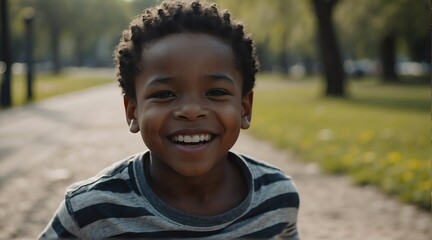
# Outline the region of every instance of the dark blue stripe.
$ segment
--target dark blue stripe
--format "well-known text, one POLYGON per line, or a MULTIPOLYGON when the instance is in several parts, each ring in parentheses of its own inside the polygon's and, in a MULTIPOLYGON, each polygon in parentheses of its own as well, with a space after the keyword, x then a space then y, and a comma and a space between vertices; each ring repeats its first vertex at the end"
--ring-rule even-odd
POLYGON ((282 232, 288 223, 280 223, 269 227, 268 227, 259 231, 254 232, 250 234, 242 236, 241 238, 245 238, 264 239, 271 238, 276 236, 282 232))
POLYGON ((289 180, 288 178, 283 175, 279 173, 275 173, 273 174, 265 174, 254 180, 254 190, 255 192, 259 190, 262 186, 266 186, 279 181, 289 180))
POLYGON ((75 236, 64 228, 59 219, 57 215, 54 218, 52 223, 51 226, 57 234, 59 238, 78 238, 75 236))
MULTIPOLYGON (((148 232, 132 233, 130 232, 121 234, 114 236, 110 236, 110 238, 170 238, 200 238, 212 236, 222 233, 224 229, 220 229, 222 230, 212 231, 199 232, 189 231, 170 231, 148 232)), ((259 231, 248 234, 239 238, 270 238, 275 236, 279 234, 284 230, 288 223, 280 223, 259 231)))
POLYGON ((129 181, 122 179, 113 179, 99 183, 91 189, 103 191, 108 191, 116 193, 128 193, 132 191, 133 190, 129 181))
POLYGON ((233 224, 265 213, 268 212, 282 208, 298 208, 299 206, 299 198, 298 193, 292 192, 290 193, 285 193, 269 199, 263 202, 259 205, 256 207, 252 209, 245 215, 234 222, 233 224))
POLYGON ((132 218, 144 216, 153 216, 150 212, 144 208, 136 207, 131 207, 120 205, 108 203, 101 203, 84 208, 79 210, 75 212, 75 217, 78 225, 82 228, 92 223, 103 219, 114 218, 132 218))
POLYGON ((212 236, 216 235, 221 233, 224 229, 219 229, 221 230, 211 231, 200 232, 194 231, 169 231, 147 232, 138 232, 140 233, 129 232, 121 234, 115 236, 111 236, 109 237, 115 239, 119 238, 121 239, 140 238, 152 238, 150 239, 159 238, 166 238, 170 239, 185 238, 200 238, 212 236))

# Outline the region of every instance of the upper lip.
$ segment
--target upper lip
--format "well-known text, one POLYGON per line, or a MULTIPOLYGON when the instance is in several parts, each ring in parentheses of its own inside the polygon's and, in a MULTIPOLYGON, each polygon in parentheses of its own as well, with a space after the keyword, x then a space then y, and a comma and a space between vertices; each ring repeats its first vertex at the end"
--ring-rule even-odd
POLYGON ((189 129, 184 129, 178 130, 173 132, 168 135, 169 137, 181 135, 191 135, 206 134, 215 135, 215 132, 210 130, 197 128, 191 128, 189 129))

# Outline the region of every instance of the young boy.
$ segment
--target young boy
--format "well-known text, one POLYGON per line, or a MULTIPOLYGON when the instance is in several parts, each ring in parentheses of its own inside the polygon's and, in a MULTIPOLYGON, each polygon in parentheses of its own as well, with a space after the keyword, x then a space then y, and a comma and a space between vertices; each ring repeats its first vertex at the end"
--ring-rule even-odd
POLYGON ((299 197, 292 180, 280 170, 267 164, 229 151, 238 138, 240 130, 249 128, 251 119, 253 92, 257 64, 252 40, 244 33, 242 25, 232 20, 228 12, 221 13, 216 6, 203 2, 168 1, 148 10, 133 20, 129 29, 125 30, 115 53, 118 80, 123 90, 126 118, 132 133, 140 133, 149 151, 137 154, 104 170, 96 177, 72 186, 67 190, 65 199, 52 220, 40 237, 42 239, 75 237, 89 239, 112 238, 189 238, 231 239, 238 238, 277 238, 298 239, 296 223, 299 204, 299 197))

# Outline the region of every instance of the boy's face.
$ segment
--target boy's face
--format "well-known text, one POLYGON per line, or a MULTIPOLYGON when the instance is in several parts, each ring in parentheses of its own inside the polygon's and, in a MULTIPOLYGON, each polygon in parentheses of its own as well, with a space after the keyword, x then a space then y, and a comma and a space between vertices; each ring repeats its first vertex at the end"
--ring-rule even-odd
POLYGON ((155 41, 145 47, 142 57, 141 72, 135 80, 136 94, 136 101, 125 97, 125 107, 132 132, 140 132, 145 143, 151 152, 152 162, 166 166, 182 176, 200 176, 208 172, 219 163, 226 159, 228 150, 233 146, 237 139, 241 128, 248 128, 251 115, 252 101, 252 92, 242 97, 242 74, 237 70, 231 47, 217 38, 204 34, 174 34, 155 41))

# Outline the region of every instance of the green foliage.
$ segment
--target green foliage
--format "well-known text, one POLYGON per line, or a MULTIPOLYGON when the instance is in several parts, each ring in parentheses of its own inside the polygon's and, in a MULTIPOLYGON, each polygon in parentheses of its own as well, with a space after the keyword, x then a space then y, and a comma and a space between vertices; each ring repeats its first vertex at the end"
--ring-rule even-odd
POLYGON ((34 36, 34 60, 37 62, 50 61, 52 56, 51 48, 53 44, 53 37, 58 36, 60 43, 60 53, 63 63, 70 64, 81 65, 86 58, 94 63, 101 63, 106 65, 112 63, 112 53, 120 37, 121 31, 126 28, 130 20, 136 15, 142 11, 144 7, 154 4, 157 0, 148 0, 144 1, 138 0, 132 1, 116 0, 18 0, 12 0, 10 6, 10 12, 9 16, 12 23, 13 46, 14 61, 19 62, 24 61, 24 22, 23 13, 25 8, 31 7, 35 9, 34 36))
MULTIPOLYGON (((386 34, 393 33, 399 38, 401 45, 407 41, 413 41, 413 39, 420 39, 430 34, 430 2, 426 0, 416 0, 415 3, 411 0, 362 0, 362 2, 346 0, 339 3, 336 9, 334 18, 336 24, 339 28, 345 53, 351 56, 375 58, 378 51, 379 43, 386 34)), ((404 51, 400 45, 399 52, 404 51)))
POLYGON ((404 201, 413 203, 423 208, 430 208, 430 147, 429 143, 430 117, 430 93, 429 88, 419 85, 383 85, 374 80, 366 80, 351 83, 351 96, 347 99, 318 98, 321 88, 317 80, 304 80, 292 82, 277 80, 267 80, 270 76, 259 76, 258 83, 265 86, 256 90, 251 132, 260 137, 270 139, 280 147, 292 150, 304 160, 317 163, 326 171, 333 173, 345 173, 351 175, 356 184, 373 184, 388 193, 396 195, 404 201))
POLYGON ((252 33, 254 40, 261 44, 265 43, 270 50, 275 54, 282 52, 290 52, 305 55, 311 55, 314 49, 313 44, 315 34, 314 33, 313 14, 307 1, 285 0, 274 0, 270 1, 252 0, 239 0, 235 1, 225 0, 216 0, 221 6, 228 9, 236 17, 245 23, 248 31, 252 33))
MULTIPOLYGON (((52 41, 53 29, 59 26, 60 48, 60 55, 64 64, 78 65, 91 63, 95 65, 102 64, 106 66, 112 63, 111 57, 114 46, 118 43, 120 33, 134 16, 140 13, 144 8, 159 2, 159 0, 10 0, 10 16, 12 23, 12 49, 14 61, 23 63, 24 57, 24 29, 23 16, 25 7, 35 7, 35 32, 34 53, 36 62, 46 62, 52 60, 52 41)), ((420 39, 429 36, 429 17, 430 3, 426 0, 417 0, 415 4, 410 0, 364 0, 360 1, 345 0, 337 3, 333 22, 337 25, 344 56, 350 58, 377 58, 379 42, 383 35, 389 31, 393 31, 398 34, 401 45, 409 46, 404 48, 400 46, 399 51, 406 51, 420 39)), ((289 59, 288 64, 294 64, 306 59, 313 61, 316 57, 316 21, 312 8, 311 1, 283 0, 264 1, 260 0, 213 0, 225 8, 229 9, 235 17, 244 22, 248 31, 252 33, 255 40, 260 47, 262 59, 269 62, 262 65, 283 64, 279 62, 281 56, 289 59)))
MULTIPOLYGON (((34 96, 34 100, 38 101, 46 99, 50 97, 67 93, 105 84, 112 83, 113 79, 101 77, 80 76, 76 76, 64 74, 57 75, 45 74, 38 74, 35 79, 33 88, 34 96)), ((12 102, 13 106, 17 106, 25 104, 27 101, 26 94, 27 88, 25 75, 14 75, 12 85, 12 102)))

